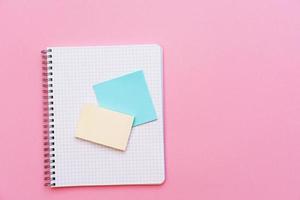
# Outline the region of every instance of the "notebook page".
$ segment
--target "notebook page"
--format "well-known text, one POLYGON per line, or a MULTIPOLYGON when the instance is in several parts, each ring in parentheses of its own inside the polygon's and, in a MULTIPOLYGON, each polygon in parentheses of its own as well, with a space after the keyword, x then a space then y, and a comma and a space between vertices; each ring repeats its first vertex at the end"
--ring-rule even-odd
POLYGON ((105 185, 140 184, 158 184, 164 182, 164 150, 162 90, 162 49, 157 45, 126 45, 120 46, 78 47, 51 47, 47 49, 52 49, 53 83, 54 111, 55 152, 55 186, 105 185), (143 70, 149 89, 157 116, 158 120, 135 127, 132 130, 126 152, 117 151, 107 147, 80 140, 75 138, 76 124, 79 118, 81 106, 87 103, 92 103, 97 104, 95 95, 92 86, 103 81, 111 79, 138 70, 143 70))

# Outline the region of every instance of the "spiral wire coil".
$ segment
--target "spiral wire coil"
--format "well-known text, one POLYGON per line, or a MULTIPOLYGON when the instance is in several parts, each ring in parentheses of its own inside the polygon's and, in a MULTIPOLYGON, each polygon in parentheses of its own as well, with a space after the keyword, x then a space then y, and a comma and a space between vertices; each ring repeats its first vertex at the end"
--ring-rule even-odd
POLYGON ((44 151, 44 170, 45 170, 44 174, 45 186, 55 186, 55 151, 54 144, 55 146, 54 137, 55 139, 54 132, 54 109, 53 104, 54 106, 53 95, 53 77, 52 54, 52 49, 41 50, 42 57, 42 61, 43 91, 43 129, 44 151))

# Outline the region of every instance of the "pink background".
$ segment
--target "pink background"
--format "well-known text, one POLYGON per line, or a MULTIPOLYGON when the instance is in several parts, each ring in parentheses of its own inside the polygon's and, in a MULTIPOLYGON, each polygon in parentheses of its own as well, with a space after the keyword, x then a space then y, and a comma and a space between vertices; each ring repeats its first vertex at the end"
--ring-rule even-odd
POLYGON ((0 0, 0 7, 0 116, 1 128, 0 151, 0 199, 7 200, 32 199, 56 200, 69 199, 157 199, 203 199, 207 200, 224 199, 232 200, 277 199, 300 200, 300 4, 299 0, 251 0, 247 1, 229 0, 186 0, 182 1, 168 0, 123 0, 78 0, 68 1, 40 0, 0 0), (41 72, 40 50, 50 45, 84 45, 159 43, 164 49, 166 166, 167 170, 167 179, 163 186, 143 186, 91 187, 52 189, 43 187, 41 72))

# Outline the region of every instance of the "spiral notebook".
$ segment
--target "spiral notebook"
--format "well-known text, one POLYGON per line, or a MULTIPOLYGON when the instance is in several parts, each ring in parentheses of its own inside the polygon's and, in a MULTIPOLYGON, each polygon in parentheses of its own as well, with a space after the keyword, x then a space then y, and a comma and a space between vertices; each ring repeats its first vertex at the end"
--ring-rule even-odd
POLYGON ((120 46, 65 47, 50 47, 42 51, 43 60, 44 90, 44 115, 45 153, 46 185, 53 187, 101 185, 125 185, 148 184, 160 184, 165 180, 164 151, 163 108, 162 71, 163 67, 162 56, 162 48, 157 45, 124 45, 120 46), (81 106, 87 103, 98 104, 92 88, 95 84, 136 70, 143 70, 157 115, 157 120, 133 128, 130 137, 126 152, 119 151, 75 138, 76 123, 79 118, 81 106))

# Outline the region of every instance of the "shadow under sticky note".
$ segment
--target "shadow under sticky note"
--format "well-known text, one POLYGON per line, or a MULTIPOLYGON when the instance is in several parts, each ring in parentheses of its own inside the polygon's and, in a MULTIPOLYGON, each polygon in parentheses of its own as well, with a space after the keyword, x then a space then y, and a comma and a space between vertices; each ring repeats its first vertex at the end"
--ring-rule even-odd
POLYGON ((157 119, 152 100, 146 83, 143 71, 137 71, 114 79, 113 79, 94 85, 93 88, 99 105, 102 107, 134 116, 134 121, 133 126, 135 126, 152 121, 157 119))
POLYGON ((126 148, 130 134, 134 117, 130 116, 126 114, 120 113, 103 108, 93 104, 86 104, 82 108, 77 126, 75 137, 117 149, 124 151, 126 148))

